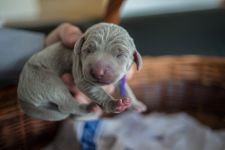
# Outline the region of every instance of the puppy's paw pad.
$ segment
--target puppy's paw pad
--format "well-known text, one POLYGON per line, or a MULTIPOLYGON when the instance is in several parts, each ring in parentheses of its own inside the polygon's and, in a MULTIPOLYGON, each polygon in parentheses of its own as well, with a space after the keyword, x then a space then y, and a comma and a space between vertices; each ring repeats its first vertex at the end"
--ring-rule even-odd
POLYGON ((116 106, 115 113, 120 113, 124 111, 129 107, 130 107, 131 103, 130 99, 128 98, 123 98, 125 99, 120 99, 116 101, 116 106))
POLYGON ((128 106, 128 108, 131 104, 131 102, 130 98, 125 97, 125 98, 122 99, 123 104, 128 106))

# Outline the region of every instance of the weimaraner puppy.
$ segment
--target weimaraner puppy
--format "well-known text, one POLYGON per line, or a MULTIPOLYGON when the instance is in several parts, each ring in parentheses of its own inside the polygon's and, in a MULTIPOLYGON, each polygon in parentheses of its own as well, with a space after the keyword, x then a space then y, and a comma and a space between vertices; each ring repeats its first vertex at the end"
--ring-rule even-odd
POLYGON ((90 108, 94 105, 81 104, 74 100, 69 90, 61 79, 60 76, 65 73, 72 73, 76 85, 84 94, 101 107, 104 111, 118 113, 122 112, 128 108, 132 108, 138 111, 144 111, 146 108, 144 104, 137 100, 133 93, 127 84, 125 86, 126 97, 116 100, 104 91, 101 86, 111 84, 115 85, 117 90, 120 90, 120 85, 118 81, 128 72, 133 62, 135 62, 138 70, 141 68, 142 62, 141 56, 136 49, 133 40, 125 29, 115 24, 103 23, 99 23, 89 28, 76 43, 73 50, 65 48, 61 43, 56 43, 33 55, 25 64, 20 76, 18 87, 18 96, 21 106, 25 113, 35 118, 54 121, 64 119, 69 116, 84 116, 90 114, 90 108))

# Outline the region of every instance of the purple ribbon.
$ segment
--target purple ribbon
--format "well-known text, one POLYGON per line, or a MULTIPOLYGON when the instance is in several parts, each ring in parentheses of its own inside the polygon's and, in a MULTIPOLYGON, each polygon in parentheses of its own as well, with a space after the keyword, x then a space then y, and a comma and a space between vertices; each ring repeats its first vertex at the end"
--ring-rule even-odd
POLYGON ((126 76, 125 74, 121 80, 121 96, 124 97, 126 96, 125 89, 126 76))

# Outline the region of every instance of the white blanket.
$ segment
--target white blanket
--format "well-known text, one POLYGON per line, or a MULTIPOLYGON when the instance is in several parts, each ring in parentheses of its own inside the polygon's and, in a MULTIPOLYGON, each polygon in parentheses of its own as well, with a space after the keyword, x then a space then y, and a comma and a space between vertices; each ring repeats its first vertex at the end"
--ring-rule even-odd
MULTIPOLYGON (((191 117, 184 113, 170 115, 155 113, 145 116, 139 114, 133 113, 126 113, 113 119, 106 119, 102 120, 96 130, 96 134, 93 141, 96 145, 96 150, 225 150, 225 132, 218 132, 213 131, 209 128, 201 124, 197 121, 191 117)), ((80 127, 81 127, 83 123, 76 126, 79 131, 82 131, 80 127)))
POLYGON ((44 149, 47 150, 68 150, 72 149, 91 150, 225 150, 225 131, 214 131, 207 127, 201 124, 196 120, 184 113, 175 114, 171 115, 165 114, 155 113, 145 116, 135 113, 128 113, 124 113, 119 116, 112 119, 100 119, 96 121, 84 122, 80 121, 80 122, 67 121, 53 142, 44 149))

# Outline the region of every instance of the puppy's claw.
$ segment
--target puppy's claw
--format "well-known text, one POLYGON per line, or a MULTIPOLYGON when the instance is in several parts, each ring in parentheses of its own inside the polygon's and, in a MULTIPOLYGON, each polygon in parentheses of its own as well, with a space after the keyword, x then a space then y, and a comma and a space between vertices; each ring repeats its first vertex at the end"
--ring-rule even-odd
POLYGON ((116 108, 114 112, 115 113, 119 113, 124 112, 129 106, 130 108, 131 102, 129 98, 123 98, 125 99, 120 99, 115 102, 116 104, 116 108))
POLYGON ((131 101, 130 98, 125 97, 123 100, 123 103, 130 106, 131 105, 131 101))

